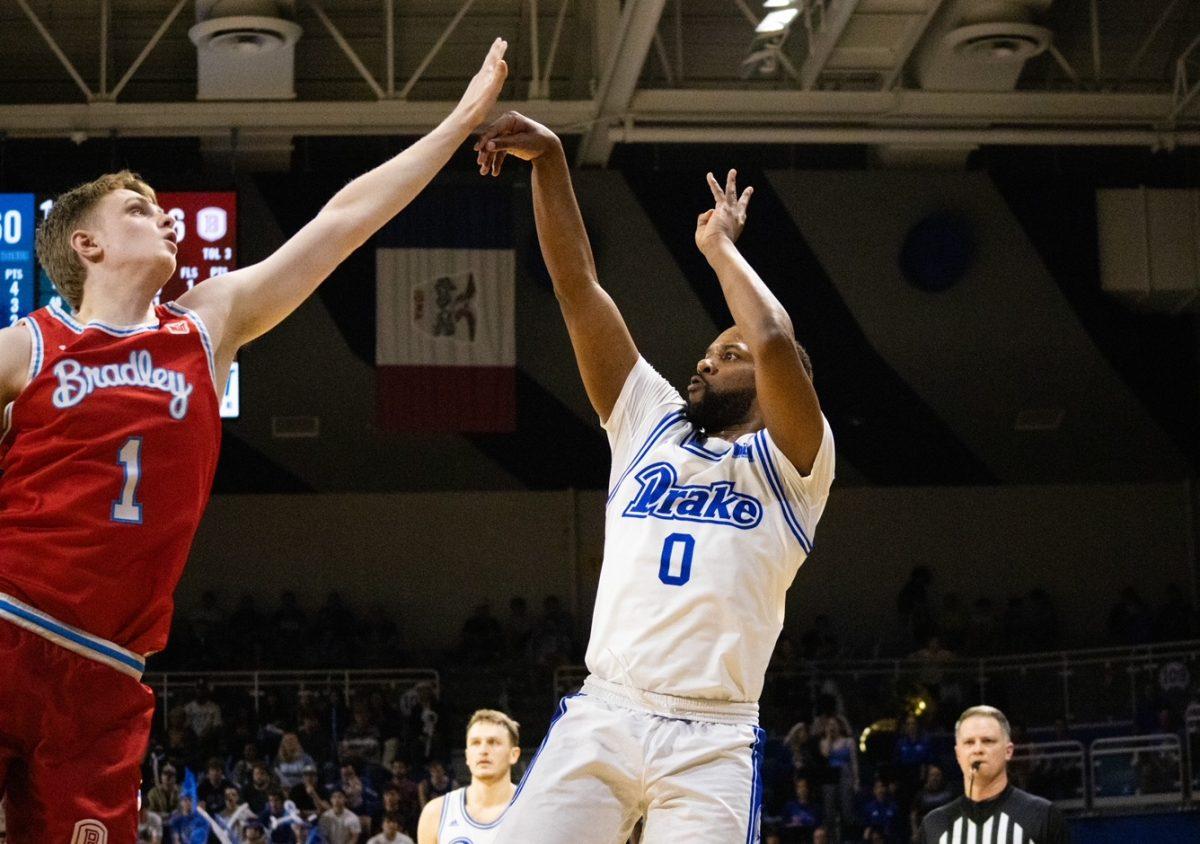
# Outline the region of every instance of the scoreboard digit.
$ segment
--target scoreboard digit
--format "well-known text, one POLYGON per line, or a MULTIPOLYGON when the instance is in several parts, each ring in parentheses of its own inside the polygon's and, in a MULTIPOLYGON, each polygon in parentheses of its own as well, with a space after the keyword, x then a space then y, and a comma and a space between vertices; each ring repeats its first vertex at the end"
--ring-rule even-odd
POLYGON ((34 231, 35 223, 33 194, 0 194, 0 280, 3 292, 4 316, 0 325, 14 326, 19 319, 34 309, 35 291, 34 231))

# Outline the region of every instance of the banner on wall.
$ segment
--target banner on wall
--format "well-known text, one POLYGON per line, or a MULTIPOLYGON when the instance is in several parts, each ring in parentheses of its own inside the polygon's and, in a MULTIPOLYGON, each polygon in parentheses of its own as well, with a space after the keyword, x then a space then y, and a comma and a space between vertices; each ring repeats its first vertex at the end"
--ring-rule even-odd
POLYGON ((400 432, 511 432, 516 428, 516 371, 514 301, 514 255, 509 190, 451 186, 429 189, 385 228, 376 241, 376 374, 377 424, 384 430, 400 432))

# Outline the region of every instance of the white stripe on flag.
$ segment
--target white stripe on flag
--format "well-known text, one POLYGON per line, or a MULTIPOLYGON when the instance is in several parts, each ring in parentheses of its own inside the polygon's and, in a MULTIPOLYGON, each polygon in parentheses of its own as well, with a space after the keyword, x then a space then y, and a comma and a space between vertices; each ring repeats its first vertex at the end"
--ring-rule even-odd
POLYGON ((512 249, 376 249, 377 292, 377 366, 397 365, 440 366, 515 366, 515 257, 512 249))

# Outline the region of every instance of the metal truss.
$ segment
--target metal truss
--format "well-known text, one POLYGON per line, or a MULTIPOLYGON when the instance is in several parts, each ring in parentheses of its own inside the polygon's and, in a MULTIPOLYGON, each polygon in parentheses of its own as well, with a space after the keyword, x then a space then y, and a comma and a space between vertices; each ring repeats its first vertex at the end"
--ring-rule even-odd
MULTIPOLYGON (((1096 3, 1091 4, 1092 79, 1086 79, 1056 49, 1052 54, 1073 89, 998 93, 935 93, 903 88, 903 68, 943 0, 933 0, 896 48, 894 65, 879 72, 877 90, 857 91, 823 89, 820 80, 839 34, 858 4, 852 0, 813 0, 799 22, 808 40, 803 64, 797 68, 781 52, 783 78, 768 85, 738 82, 733 71, 727 87, 686 88, 683 0, 626 0, 622 9, 617 0, 518 0, 528 27, 529 58, 521 81, 526 99, 503 104, 542 119, 561 133, 580 135, 579 164, 604 166, 615 143, 814 143, 951 145, 1016 144, 1142 145, 1157 148, 1200 145, 1200 35, 1177 58, 1173 92, 1139 93, 1122 91, 1182 0, 1172 0, 1155 20, 1126 66, 1104 86, 1097 85, 1103 69, 1096 3), (591 98, 552 99, 550 82, 559 59, 567 11, 590 14, 598 49, 591 98), (651 52, 667 88, 648 87, 643 69, 651 52)), ((148 137, 225 136, 242 131, 261 137, 324 134, 362 135, 424 132, 438 123, 454 103, 412 98, 414 91, 463 20, 477 7, 476 0, 456 0, 453 14, 407 78, 397 79, 396 0, 380 0, 380 30, 384 44, 384 67, 372 69, 328 12, 336 5, 315 0, 304 1, 371 94, 369 99, 349 101, 190 102, 148 103, 121 101, 122 93, 177 19, 188 0, 174 1, 137 57, 113 85, 108 78, 111 0, 100 0, 99 73, 89 83, 27 0, 13 0, 79 89, 81 102, 0 106, 0 132, 9 137, 73 137, 116 134, 148 137)), ((739 13, 747 46, 752 42, 757 2, 729 0, 739 13)))

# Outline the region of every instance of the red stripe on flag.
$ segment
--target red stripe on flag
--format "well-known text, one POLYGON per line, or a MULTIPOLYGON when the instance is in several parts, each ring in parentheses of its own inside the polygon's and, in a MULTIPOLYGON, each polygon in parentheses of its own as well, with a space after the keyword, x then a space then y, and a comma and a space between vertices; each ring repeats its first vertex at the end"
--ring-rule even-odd
POLYGON ((513 367, 449 366, 378 366, 377 371, 377 424, 383 430, 395 432, 479 432, 508 433, 516 430, 516 371, 513 367))

